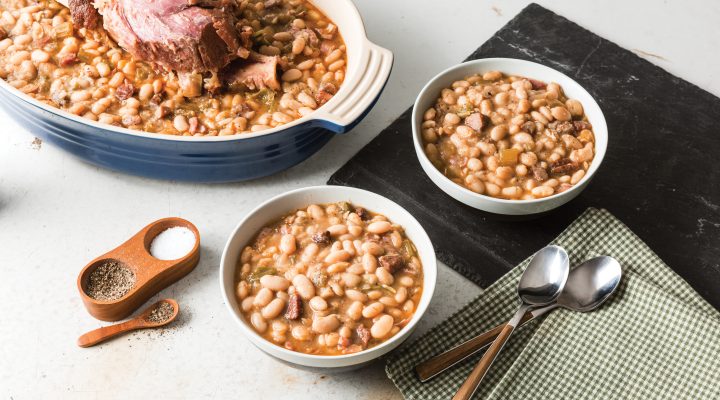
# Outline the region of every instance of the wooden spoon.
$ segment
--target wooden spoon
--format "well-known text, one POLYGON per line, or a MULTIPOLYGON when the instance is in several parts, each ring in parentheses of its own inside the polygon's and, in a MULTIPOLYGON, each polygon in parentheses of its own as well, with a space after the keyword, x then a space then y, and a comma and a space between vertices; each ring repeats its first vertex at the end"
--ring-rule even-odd
POLYGON ((160 327, 166 325, 175 320, 179 312, 179 304, 173 299, 164 299, 153 304, 136 317, 130 320, 117 324, 100 328, 86 333, 79 337, 77 343, 81 347, 90 347, 105 341, 111 338, 134 330, 160 327), (164 301, 173 307, 173 314, 165 320, 156 322, 149 319, 153 311, 160 306, 164 301))

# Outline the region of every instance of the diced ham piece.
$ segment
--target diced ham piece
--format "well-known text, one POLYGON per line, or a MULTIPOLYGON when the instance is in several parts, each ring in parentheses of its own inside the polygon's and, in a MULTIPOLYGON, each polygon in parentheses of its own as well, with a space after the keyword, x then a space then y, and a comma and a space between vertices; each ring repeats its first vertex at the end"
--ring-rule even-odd
POLYGON ((359 341, 363 348, 363 349, 366 348, 371 338, 371 334, 369 330, 363 325, 361 323, 356 329, 356 331, 357 337, 359 341))
POLYGON ((574 135, 576 132, 575 125, 572 123, 568 121, 563 121, 565 122, 560 122, 555 125, 555 129, 558 134, 561 135, 570 134, 574 135))
POLYGON ((560 174, 564 174, 575 171, 575 170, 579 169, 580 165, 578 163, 574 162, 569 158, 563 158, 550 164, 550 169, 552 173, 560 174))
POLYGON ((573 122, 576 132, 580 132, 583 130, 592 128, 592 126, 589 122, 585 121, 573 121, 573 122))
POLYGON ((386 254, 388 255, 381 256, 378 260, 381 266, 388 270, 391 274, 401 269, 405 266, 405 262, 402 256, 398 254, 386 254))
POLYGON ((318 104, 322 105, 329 101, 337 91, 337 88, 333 84, 329 83, 323 83, 315 95, 315 99, 318 104))
POLYGON ((285 318, 289 320, 296 320, 301 317, 303 305, 302 300, 298 294, 293 294, 289 296, 287 308, 285 314, 285 318))
POLYGON ((360 220, 366 220, 370 219, 371 216, 369 212, 364 208, 360 207, 356 207, 355 209, 355 213, 362 219, 360 220))
POLYGON ((316 33, 310 29, 305 28, 301 29, 292 28, 290 31, 295 38, 302 37, 305 41, 313 46, 318 46, 319 40, 316 33))
POLYGON ((116 89, 115 96, 120 100, 125 100, 133 96, 134 90, 135 90, 133 84, 126 81, 122 84, 116 89))
POLYGON ((548 179, 548 174, 546 170, 546 169, 545 169, 538 166, 532 168, 533 177, 539 182, 542 182, 548 179))
POLYGON ((484 119, 482 114, 478 113, 473 113, 465 118, 465 125, 466 125, 475 131, 479 133, 482 129, 484 125, 484 119))
POLYGON ((332 242, 331 235, 329 231, 322 231, 324 232, 317 233, 312 235, 312 241, 317 244, 323 245, 327 245, 331 243, 332 242))
POLYGON ((533 91, 534 90, 538 90, 543 89, 547 87, 547 85, 545 82, 533 79, 528 79, 532 86, 533 91))
POLYGON ((76 54, 72 53, 66 54, 61 53, 57 55, 59 65, 63 67, 67 67, 76 63, 79 61, 76 54))
POLYGON ((341 336, 340 337, 338 341, 338 348, 343 349, 347 349, 352 343, 348 338, 341 336))

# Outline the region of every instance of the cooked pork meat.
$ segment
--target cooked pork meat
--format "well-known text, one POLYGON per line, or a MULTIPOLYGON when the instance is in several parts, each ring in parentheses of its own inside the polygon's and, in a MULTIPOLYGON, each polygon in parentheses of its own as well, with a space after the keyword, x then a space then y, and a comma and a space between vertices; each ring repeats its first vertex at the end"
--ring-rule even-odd
POLYGON ((250 90, 269 88, 273 90, 280 90, 280 83, 277 78, 278 56, 265 56, 253 52, 247 60, 237 60, 227 67, 223 73, 223 79, 229 86, 243 86, 250 90))
MULTIPOLYGON (((184 72, 218 71, 238 57, 243 58, 249 56, 249 41, 245 26, 241 29, 243 34, 236 29, 236 20, 232 12, 231 5, 227 0, 157 0, 149 2, 140 0, 108 0, 98 4, 100 13, 103 17, 103 26, 117 43, 136 58, 163 66, 168 69, 184 72)), ((70 3, 71 13, 76 23, 90 28, 95 20, 90 14, 91 0, 72 0, 70 3)))
POLYGON ((72 18, 75 24, 81 27, 92 29, 96 28, 99 24, 98 23, 100 16, 97 10, 93 5, 91 0, 69 0, 68 3, 72 18))

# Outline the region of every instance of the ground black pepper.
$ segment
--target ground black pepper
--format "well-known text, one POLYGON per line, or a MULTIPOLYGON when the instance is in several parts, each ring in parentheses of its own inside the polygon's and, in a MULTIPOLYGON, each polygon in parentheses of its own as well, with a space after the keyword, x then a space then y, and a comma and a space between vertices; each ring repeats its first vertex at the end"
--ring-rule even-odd
POLYGON ((174 307, 170 303, 163 301, 151 311, 151 312, 146 318, 147 322, 158 323, 164 322, 171 318, 174 313, 174 307))
POLYGON ((121 298, 130 291, 135 284, 136 280, 135 273, 129 268, 120 262, 114 261, 106 261, 91 272, 89 276, 85 291, 88 296, 96 300, 105 301, 117 300, 121 298))

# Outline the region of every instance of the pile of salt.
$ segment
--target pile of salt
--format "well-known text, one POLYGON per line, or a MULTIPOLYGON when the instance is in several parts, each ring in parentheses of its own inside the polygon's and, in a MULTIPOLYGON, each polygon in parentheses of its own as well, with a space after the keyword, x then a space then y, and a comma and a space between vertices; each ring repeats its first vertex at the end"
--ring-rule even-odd
POLYGON ((196 242, 196 238, 193 232, 189 229, 185 227, 177 226, 165 230, 156 236, 153 240, 150 246, 150 252, 153 257, 162 260, 175 260, 181 258, 189 253, 194 247, 196 242))

